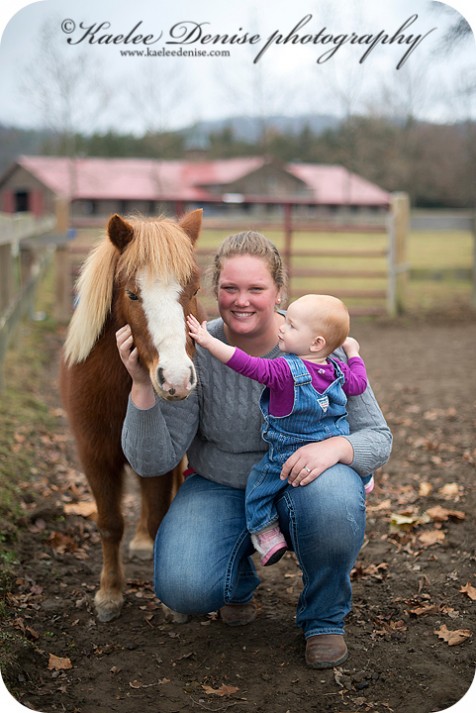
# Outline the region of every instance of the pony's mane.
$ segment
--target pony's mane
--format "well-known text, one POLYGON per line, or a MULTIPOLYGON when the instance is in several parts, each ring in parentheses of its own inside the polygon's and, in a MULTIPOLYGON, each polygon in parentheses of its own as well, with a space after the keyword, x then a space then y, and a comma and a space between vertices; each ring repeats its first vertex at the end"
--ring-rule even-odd
POLYGON ((191 240, 177 223, 167 218, 161 217, 153 219, 128 218, 127 221, 133 226, 134 237, 121 254, 118 249, 111 241, 107 234, 91 252, 83 265, 76 287, 78 303, 71 320, 64 348, 65 361, 70 366, 85 360, 94 346, 111 311, 115 276, 119 275, 126 279, 133 277, 138 271, 145 268, 150 276, 165 280, 174 279, 184 286, 192 275, 195 265, 191 240))

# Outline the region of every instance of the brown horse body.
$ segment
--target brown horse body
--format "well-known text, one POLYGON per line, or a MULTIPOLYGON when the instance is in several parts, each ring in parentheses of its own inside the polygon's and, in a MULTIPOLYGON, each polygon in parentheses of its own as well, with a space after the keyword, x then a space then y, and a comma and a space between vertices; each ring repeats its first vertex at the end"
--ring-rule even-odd
MULTIPOLYGON (((77 446, 79 457, 97 505, 97 522, 102 541, 103 559, 100 587, 94 598, 99 620, 108 621, 119 615, 123 601, 124 575, 120 552, 124 523, 121 507, 123 478, 127 462, 121 447, 121 432, 132 381, 121 361, 116 344, 116 331, 126 323, 130 324, 141 362, 149 371, 155 389, 162 398, 184 398, 195 385, 196 379, 192 363, 193 345, 186 332, 184 315, 191 313, 200 317, 196 297, 198 286, 198 271, 192 251, 201 226, 201 211, 193 211, 178 223, 163 218, 156 221, 126 221, 115 215, 109 222, 108 235, 86 261, 78 285, 79 303, 70 325, 61 368, 61 391, 64 405, 77 446), (165 355, 166 361, 161 361, 161 350, 165 355), (184 323, 169 324, 171 319, 184 323), (154 236, 146 235, 153 228, 154 236)), ((179 464, 174 471, 157 477, 141 478, 141 512, 135 535, 130 545, 130 552, 142 557, 151 555, 155 534, 182 478, 179 464)))

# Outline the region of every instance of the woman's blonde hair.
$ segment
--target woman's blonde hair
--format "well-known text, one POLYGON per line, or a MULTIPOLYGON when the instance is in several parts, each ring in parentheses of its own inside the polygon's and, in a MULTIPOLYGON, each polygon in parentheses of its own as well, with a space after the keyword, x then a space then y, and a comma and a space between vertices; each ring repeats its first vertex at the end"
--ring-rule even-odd
POLYGON ((274 244, 267 238, 259 232, 249 230, 228 236, 220 245, 214 259, 213 263, 207 272, 208 281, 215 297, 218 293, 218 284, 224 260, 237 255, 248 255, 261 258, 266 262, 272 278, 278 290, 282 301, 286 300, 287 276, 280 253, 274 244))

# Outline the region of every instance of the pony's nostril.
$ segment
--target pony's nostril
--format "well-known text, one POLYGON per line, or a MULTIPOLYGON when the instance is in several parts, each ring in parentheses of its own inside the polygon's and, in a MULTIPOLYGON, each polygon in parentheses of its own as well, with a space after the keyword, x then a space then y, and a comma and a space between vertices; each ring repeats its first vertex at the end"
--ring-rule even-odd
POLYGON ((160 386, 163 386, 164 382, 165 384, 164 372, 163 368, 159 366, 158 371, 158 378, 160 386))
POLYGON ((168 393, 171 395, 175 395, 176 391, 176 389, 174 388, 170 388, 168 393))

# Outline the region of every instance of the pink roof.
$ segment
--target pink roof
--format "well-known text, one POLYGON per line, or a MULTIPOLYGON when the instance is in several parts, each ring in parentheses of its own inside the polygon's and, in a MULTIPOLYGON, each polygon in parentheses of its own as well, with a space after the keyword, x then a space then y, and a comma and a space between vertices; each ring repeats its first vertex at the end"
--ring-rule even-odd
POLYGON ((382 205, 389 203, 390 197, 388 193, 376 185, 340 166, 303 164, 288 164, 288 171, 299 178, 311 188, 318 203, 331 205, 335 204, 382 205))
MULTIPOLYGON (((266 158, 241 158, 214 161, 156 160, 120 158, 77 158, 33 156, 20 156, 17 162, 57 195, 71 195, 73 199, 120 200, 168 200, 203 201, 220 199, 220 195, 209 193, 208 186, 221 185, 225 194, 227 185, 265 166, 266 158)), ((326 204, 387 205, 391 196, 377 186, 339 166, 327 166, 293 163, 281 167, 308 185, 310 195, 302 201, 326 204)), ((285 200, 287 196, 276 196, 277 200, 285 200)), ((244 198, 257 200, 259 196, 250 196, 244 198)), ((270 196, 262 196, 265 200, 270 201, 270 196)))

